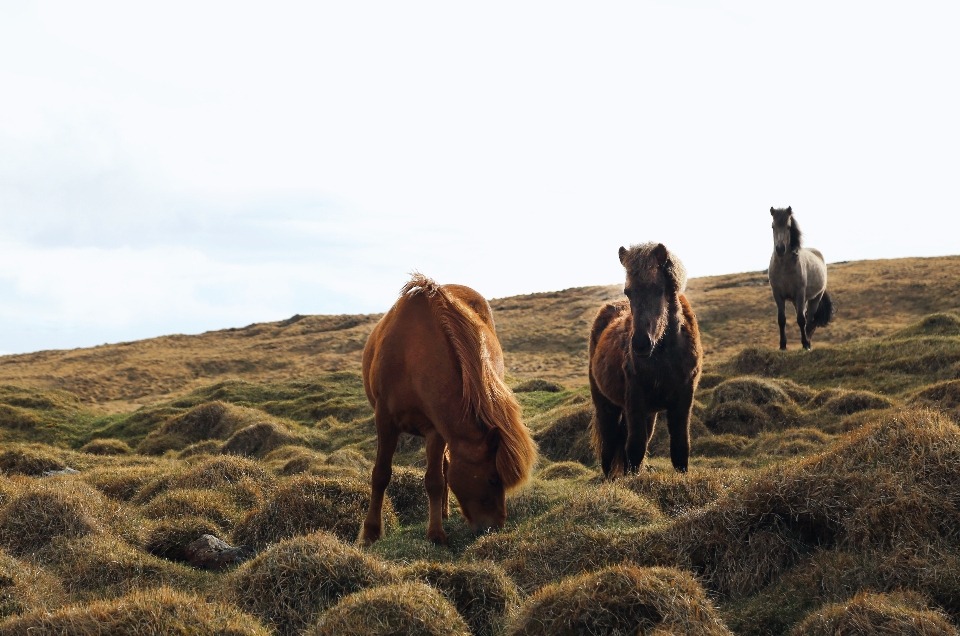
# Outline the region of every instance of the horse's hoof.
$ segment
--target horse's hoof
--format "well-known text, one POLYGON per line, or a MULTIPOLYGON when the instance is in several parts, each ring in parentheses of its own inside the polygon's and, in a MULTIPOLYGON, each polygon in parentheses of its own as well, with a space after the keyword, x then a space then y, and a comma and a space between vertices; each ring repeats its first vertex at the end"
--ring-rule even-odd
POLYGON ((360 542, 363 547, 367 547, 371 545, 381 538, 379 534, 375 535, 369 534, 365 532, 360 536, 360 542))
POLYGON ((448 536, 446 532, 442 529, 438 532, 428 532, 427 537, 430 541, 437 545, 441 545, 446 546, 448 543, 448 536))

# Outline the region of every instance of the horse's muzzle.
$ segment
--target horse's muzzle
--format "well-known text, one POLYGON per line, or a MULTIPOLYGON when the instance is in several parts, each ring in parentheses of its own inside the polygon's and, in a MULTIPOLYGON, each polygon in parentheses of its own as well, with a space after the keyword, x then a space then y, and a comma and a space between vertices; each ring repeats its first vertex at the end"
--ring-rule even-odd
POLYGON ((647 337, 634 337, 632 340, 632 348, 634 354, 641 358, 649 358, 652 354, 654 348, 651 340, 647 337))
POLYGON ((786 251, 786 247, 783 245, 776 245, 775 248, 777 255, 782 256, 784 255, 786 251))

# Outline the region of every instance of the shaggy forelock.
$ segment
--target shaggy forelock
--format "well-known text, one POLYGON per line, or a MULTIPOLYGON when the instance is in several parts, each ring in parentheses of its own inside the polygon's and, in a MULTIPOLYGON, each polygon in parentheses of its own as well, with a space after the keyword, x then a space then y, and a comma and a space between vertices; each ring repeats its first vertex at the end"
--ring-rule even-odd
MULTIPOLYGON (((659 243, 652 242, 631 246, 624 256, 623 264, 630 278, 645 279, 657 270, 659 264, 653 252, 659 243)), ((678 293, 684 293, 687 280, 687 274, 685 268, 679 258, 668 249, 668 265, 665 270, 678 293)))

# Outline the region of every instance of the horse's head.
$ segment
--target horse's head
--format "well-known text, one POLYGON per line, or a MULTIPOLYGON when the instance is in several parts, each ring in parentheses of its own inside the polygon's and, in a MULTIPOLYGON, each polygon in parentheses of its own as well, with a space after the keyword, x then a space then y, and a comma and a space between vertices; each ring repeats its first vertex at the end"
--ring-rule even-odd
POLYGON ((774 240, 774 246, 777 255, 782 256, 789 251, 798 250, 800 246, 801 234, 800 229, 792 215, 792 207, 788 206, 787 208, 777 209, 771 207, 770 212, 773 219, 772 225, 774 240))
POLYGON ((505 486, 497 470, 496 455, 501 440, 499 428, 491 428, 480 445, 474 448, 458 448, 456 452, 451 452, 451 460, 448 473, 448 481, 450 488, 456 496, 462 513, 470 528, 475 532, 502 527, 506 520, 505 486))
POLYGON ((627 248, 620 247, 619 252, 620 261, 626 271, 624 292, 630 302, 633 324, 631 347, 636 356, 649 357, 666 332, 670 319, 671 308, 675 311, 679 311, 677 296, 685 290, 686 274, 682 263, 661 244, 648 243, 627 248))

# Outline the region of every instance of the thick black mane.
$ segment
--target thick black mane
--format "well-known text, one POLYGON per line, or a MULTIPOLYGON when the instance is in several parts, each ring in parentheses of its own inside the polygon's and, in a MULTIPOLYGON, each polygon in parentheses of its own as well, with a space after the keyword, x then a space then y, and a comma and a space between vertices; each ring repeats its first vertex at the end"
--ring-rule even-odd
POLYGON ((802 233, 795 218, 791 217, 790 234, 790 246, 791 250, 799 250, 802 246, 802 233))

